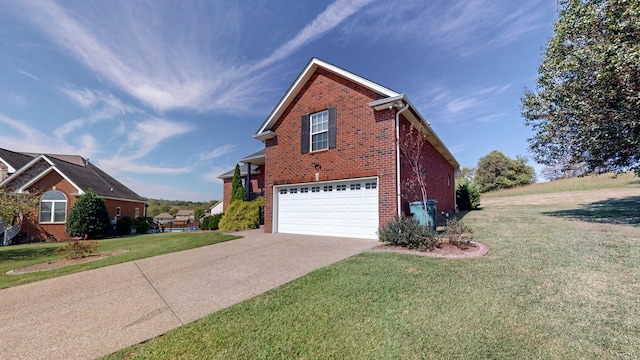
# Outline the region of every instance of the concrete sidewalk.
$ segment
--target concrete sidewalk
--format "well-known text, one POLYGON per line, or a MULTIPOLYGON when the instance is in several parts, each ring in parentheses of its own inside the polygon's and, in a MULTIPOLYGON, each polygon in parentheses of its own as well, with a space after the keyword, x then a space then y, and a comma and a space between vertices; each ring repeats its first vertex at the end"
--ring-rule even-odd
POLYGON ((237 233, 245 238, 200 248, 155 257, 84 272, 7 289, 0 291, 0 359, 92 359, 151 338, 300 277, 312 271, 373 248, 380 243, 370 240, 279 234, 265 234, 261 229, 237 233))

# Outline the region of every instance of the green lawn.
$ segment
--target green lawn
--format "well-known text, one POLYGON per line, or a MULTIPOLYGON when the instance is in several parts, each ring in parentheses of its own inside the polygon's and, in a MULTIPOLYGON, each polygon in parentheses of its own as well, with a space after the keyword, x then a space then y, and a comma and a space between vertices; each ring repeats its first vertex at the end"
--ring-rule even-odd
POLYGON ((640 359, 640 188, 631 178, 625 187, 582 184, 584 188, 601 188, 576 196, 575 192, 507 197, 488 198, 482 210, 467 213, 463 220, 474 228, 474 239, 489 246, 491 252, 483 258, 450 260, 386 253, 366 253, 317 271, 265 294, 218 312, 147 342, 121 351, 108 357, 115 359, 260 359, 283 358, 310 359, 421 359, 461 358, 480 359, 640 359))
POLYGON ((237 238, 237 236, 224 235, 216 232, 199 232, 165 233, 129 236, 115 239, 99 240, 99 252, 119 250, 129 250, 128 252, 99 260, 47 271, 16 275, 7 275, 7 271, 34 264, 38 264, 64 258, 64 254, 55 251, 64 244, 57 244, 43 243, 0 247, 0 289, 83 271, 140 259, 213 244, 237 238))

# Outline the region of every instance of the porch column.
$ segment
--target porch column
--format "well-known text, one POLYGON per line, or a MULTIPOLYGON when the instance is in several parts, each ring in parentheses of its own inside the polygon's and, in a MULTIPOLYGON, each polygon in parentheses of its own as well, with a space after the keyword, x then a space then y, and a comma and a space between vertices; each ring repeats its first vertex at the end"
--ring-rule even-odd
POLYGON ((251 201, 252 199, 250 198, 251 192, 251 163, 246 163, 247 167, 247 175, 245 179, 246 183, 245 182, 246 197, 247 201, 251 201))

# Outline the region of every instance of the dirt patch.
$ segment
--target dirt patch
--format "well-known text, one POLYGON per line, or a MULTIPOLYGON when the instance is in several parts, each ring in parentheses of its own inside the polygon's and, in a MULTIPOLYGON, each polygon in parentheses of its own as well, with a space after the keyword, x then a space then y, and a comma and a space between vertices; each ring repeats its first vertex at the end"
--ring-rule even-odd
POLYGON ((374 252, 393 252, 423 256, 446 258, 467 258, 480 257, 485 255, 489 252, 489 248, 483 244, 475 242, 471 242, 460 247, 452 245, 445 241, 439 243, 437 247, 433 250, 422 251, 416 250, 410 250, 403 247, 382 244, 372 250, 374 252))
POLYGON ((10 275, 16 275, 50 270, 82 263, 99 260, 112 256, 128 252, 130 250, 115 250, 117 251, 105 252, 75 259, 64 259, 46 262, 47 263, 36 264, 12 270, 9 271, 5 274, 10 275))

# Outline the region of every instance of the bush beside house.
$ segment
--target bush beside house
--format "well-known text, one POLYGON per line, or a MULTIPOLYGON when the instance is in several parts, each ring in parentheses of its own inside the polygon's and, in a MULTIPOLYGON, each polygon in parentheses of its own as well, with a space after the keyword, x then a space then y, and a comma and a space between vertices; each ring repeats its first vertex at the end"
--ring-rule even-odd
POLYGON ((264 199, 262 197, 250 202, 236 200, 231 203, 219 223, 219 229, 223 231, 234 231, 251 229, 255 229, 259 227, 260 215, 260 208, 264 206, 264 199))

